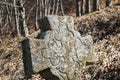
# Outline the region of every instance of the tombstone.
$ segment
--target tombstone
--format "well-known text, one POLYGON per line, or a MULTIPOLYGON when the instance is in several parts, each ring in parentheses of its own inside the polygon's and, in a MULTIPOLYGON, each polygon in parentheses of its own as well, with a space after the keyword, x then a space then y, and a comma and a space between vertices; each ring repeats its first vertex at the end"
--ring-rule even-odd
MULTIPOLYGON (((90 35, 83 37, 82 38, 79 32, 74 30, 74 24, 73 17, 69 16, 59 16, 49 15, 40 20, 40 24, 42 32, 39 35, 37 39, 33 38, 29 38, 23 41, 22 44, 23 54, 23 58, 25 74, 28 75, 46 70, 47 69, 49 69, 51 73, 58 77, 59 79, 56 80, 80 80, 80 72, 83 68, 84 65, 85 67, 86 62, 93 62, 95 61, 95 57, 93 47, 93 43, 92 38, 90 35)), ((53 78, 52 80, 54 80, 53 78)))

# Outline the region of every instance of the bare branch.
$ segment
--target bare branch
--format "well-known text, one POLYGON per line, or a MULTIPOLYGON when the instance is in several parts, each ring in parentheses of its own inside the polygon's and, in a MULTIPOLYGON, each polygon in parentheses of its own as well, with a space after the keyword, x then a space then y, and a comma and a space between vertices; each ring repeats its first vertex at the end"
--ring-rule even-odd
POLYGON ((7 5, 15 7, 19 7, 18 8, 22 6, 19 6, 12 4, 4 2, 0 2, 0 4, 7 5))

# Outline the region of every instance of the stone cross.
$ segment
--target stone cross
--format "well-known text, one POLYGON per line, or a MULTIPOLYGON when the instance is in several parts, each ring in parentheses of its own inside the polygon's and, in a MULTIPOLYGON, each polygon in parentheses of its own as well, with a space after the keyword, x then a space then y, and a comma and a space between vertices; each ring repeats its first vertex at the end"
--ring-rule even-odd
POLYGON ((50 68, 50 71, 55 75, 61 80, 80 80, 80 71, 87 61, 90 62, 94 61, 95 59, 95 57, 93 53, 93 43, 92 38, 90 35, 83 37, 81 37, 80 33, 74 30, 74 24, 73 17, 69 16, 61 16, 49 15, 40 20, 41 33, 39 34, 38 39, 33 38, 29 38, 23 41, 22 45, 23 49, 23 60, 26 74, 30 74, 45 70, 45 69, 50 68))

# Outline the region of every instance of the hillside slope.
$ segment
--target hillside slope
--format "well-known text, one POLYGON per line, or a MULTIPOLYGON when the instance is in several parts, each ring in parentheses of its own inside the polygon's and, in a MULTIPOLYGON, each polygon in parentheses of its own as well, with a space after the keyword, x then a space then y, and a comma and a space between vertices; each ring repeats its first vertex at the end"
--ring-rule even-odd
MULTIPOLYGON (((85 71, 84 69, 82 74, 81 72, 81 78, 82 76, 83 80, 100 80, 98 79, 105 80, 119 80, 120 78, 120 40, 120 6, 114 6, 105 9, 98 12, 93 13, 89 14, 77 19, 77 21, 75 21, 79 23, 79 25, 77 28, 79 32, 83 35, 89 34, 89 29, 91 34, 96 36, 92 38, 95 40, 94 46, 95 48, 95 55, 99 56, 98 57, 95 65, 85 66, 85 71), (111 33, 109 34, 105 34, 105 37, 101 36, 102 38, 102 39, 97 36, 97 33, 100 33, 101 35, 101 31, 103 33, 111 33), (97 21, 100 23, 105 23, 100 25, 103 27, 98 26, 99 27, 97 27, 93 25, 97 23, 95 22, 97 21), (92 32, 94 27, 95 28, 99 30, 95 32, 96 33, 92 32), (94 26, 88 26, 88 27, 85 25, 92 25, 94 26), (83 26, 82 22, 84 22, 85 23, 83 26), (105 28, 104 25, 104 24, 107 24, 105 28), (110 29, 112 31, 109 32, 110 29), (108 26, 113 25, 110 27, 108 26), (100 29, 98 28, 100 27, 100 29), (84 30, 85 29, 87 30, 84 30), (87 22, 87 24, 86 23, 87 22)), ((24 71, 22 57, 21 41, 25 39, 23 38, 7 38, 5 39, 1 39, 0 42, 0 80, 24 80, 28 77, 24 75, 24 71)), ((33 74, 31 79, 34 80, 42 80, 42 79, 41 75, 37 74, 33 74)), ((77 24, 76 22, 75 24, 77 24)))

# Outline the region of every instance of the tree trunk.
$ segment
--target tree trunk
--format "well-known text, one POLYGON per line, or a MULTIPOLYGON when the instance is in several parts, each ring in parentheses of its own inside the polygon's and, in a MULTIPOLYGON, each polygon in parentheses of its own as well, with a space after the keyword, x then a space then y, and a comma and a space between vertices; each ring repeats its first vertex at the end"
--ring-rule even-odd
POLYGON ((40 12, 40 17, 42 17, 42 4, 41 0, 39 0, 39 6, 40 4, 39 8, 40 6, 39 10, 40 8, 39 12, 40 10, 39 14, 40 12))
POLYGON ((48 8, 47 1, 49 0, 44 0, 45 2, 44 3, 45 15, 46 16, 47 16, 47 12, 48 8))
MULTIPOLYGON (((18 35, 19 37, 21 35, 20 32, 19 20, 18 11, 16 7, 14 7, 15 13, 15 19, 16 27, 18 35)), ((14 0, 14 5, 16 5, 16 0, 14 0)))
POLYGON ((85 0, 82 0, 81 11, 81 15, 84 15, 85 13, 85 0))
POLYGON ((25 13, 25 9, 23 5, 23 0, 21 0, 21 4, 22 10, 20 11, 21 13, 22 21, 23 25, 22 26, 24 31, 22 32, 24 32, 24 36, 27 37, 29 36, 29 33, 28 28, 26 22, 26 18, 24 17, 26 17, 25 13))
POLYGON ((42 13, 42 17, 46 16, 45 15, 45 13, 44 9, 45 11, 44 6, 44 0, 40 0, 42 1, 41 4, 42 13))
POLYGON ((91 8, 90 7, 90 0, 86 0, 86 13, 90 13, 91 9, 90 11, 91 8))
POLYGON ((0 5, 0 27, 2 27, 2 5, 0 5))
POLYGON ((100 4, 99 1, 100 0, 93 0, 93 11, 96 11, 100 9, 100 5, 98 4, 100 4))
POLYGON ((111 6, 112 5, 112 1, 110 0, 106 0, 106 7, 111 6))
POLYGON ((48 5, 48 13, 50 16, 51 8, 51 0, 49 0, 48 5))
POLYGON ((81 16, 81 8, 80 5, 81 7, 80 2, 79 0, 76 0, 76 15, 77 17, 81 16))
POLYGON ((63 3, 63 0, 60 0, 60 4, 61 10, 62 15, 64 15, 63 3))
POLYGON ((53 4, 52 11, 52 15, 55 14, 55 0, 53 0, 53 4))
POLYGON ((56 11, 55 15, 59 14, 58 13, 59 5, 60 0, 57 0, 56 11))
POLYGON ((35 30, 37 30, 39 26, 38 21, 38 4, 39 6, 38 0, 36 0, 36 13, 35 26, 35 30))
MULTIPOLYGON (((7 14, 7 18, 8 24, 8 29, 12 30, 11 29, 11 19, 10 15, 9 6, 7 5, 5 5, 7 14)), ((5 0, 6 4, 8 2, 5 0)))

